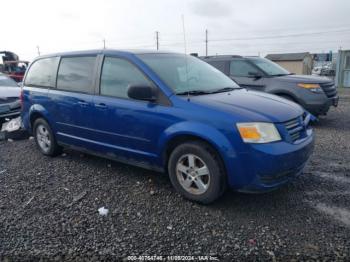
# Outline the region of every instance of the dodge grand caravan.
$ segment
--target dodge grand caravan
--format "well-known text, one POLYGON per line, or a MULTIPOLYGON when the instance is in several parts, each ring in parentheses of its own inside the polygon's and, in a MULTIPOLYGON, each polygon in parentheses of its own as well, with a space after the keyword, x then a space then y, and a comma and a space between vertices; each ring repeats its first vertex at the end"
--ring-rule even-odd
POLYGON ((174 53, 136 52, 109 50, 63 53, 39 57, 31 65, 26 75, 21 96, 23 108, 22 115, 24 126, 33 134, 38 148, 44 155, 53 156, 59 153, 63 146, 112 159, 147 168, 168 173, 174 188, 186 198, 202 203, 210 203, 219 197, 228 187, 245 192, 260 192, 269 191, 279 187, 299 175, 313 150, 313 130, 309 127, 310 115, 298 105, 276 96, 260 92, 249 91, 236 85, 231 79, 210 65, 194 57, 174 53))

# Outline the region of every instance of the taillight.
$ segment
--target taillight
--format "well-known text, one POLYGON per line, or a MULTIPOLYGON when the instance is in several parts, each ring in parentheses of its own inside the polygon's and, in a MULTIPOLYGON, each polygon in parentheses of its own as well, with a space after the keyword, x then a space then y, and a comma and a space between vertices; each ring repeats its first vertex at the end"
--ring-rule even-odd
POLYGON ((19 99, 20 97, 20 103, 22 111, 23 109, 24 101, 24 97, 23 88, 22 87, 20 95, 19 99))

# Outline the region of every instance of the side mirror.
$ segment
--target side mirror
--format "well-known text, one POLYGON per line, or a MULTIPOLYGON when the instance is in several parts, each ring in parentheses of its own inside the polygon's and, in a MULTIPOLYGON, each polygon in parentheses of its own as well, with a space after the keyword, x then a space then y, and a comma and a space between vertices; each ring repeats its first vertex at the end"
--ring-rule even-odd
POLYGON ((263 76, 261 73, 257 72, 248 72, 248 76, 256 79, 262 78, 263 76))
POLYGON ((156 101, 156 91, 154 87, 145 85, 130 85, 128 88, 128 93, 127 91, 128 97, 129 97, 136 100, 140 100, 153 102, 156 101))

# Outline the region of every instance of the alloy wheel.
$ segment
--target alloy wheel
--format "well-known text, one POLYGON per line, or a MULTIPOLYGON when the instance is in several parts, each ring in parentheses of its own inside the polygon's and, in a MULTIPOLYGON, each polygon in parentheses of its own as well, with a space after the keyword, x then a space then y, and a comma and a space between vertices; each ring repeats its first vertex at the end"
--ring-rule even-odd
POLYGON ((178 181, 183 188, 188 192, 192 194, 199 195, 205 193, 209 187, 210 181, 210 173, 209 169, 203 160, 199 157, 193 154, 186 154, 179 158, 176 167, 176 172, 178 181))
POLYGON ((36 133, 37 141, 40 147, 44 152, 48 152, 50 150, 51 144, 50 132, 49 131, 44 125, 41 124, 37 126, 36 133))

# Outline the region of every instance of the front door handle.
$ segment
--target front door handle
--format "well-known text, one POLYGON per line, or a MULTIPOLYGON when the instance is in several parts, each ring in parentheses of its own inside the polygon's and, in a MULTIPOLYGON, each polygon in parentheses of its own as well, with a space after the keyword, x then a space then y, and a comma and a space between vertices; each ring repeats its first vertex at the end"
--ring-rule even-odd
POLYGON ((95 104, 95 107, 102 109, 106 109, 107 107, 107 105, 103 103, 102 103, 95 104))
POLYGON ((77 102, 79 105, 84 106, 88 106, 88 103, 85 101, 81 100, 77 102))

